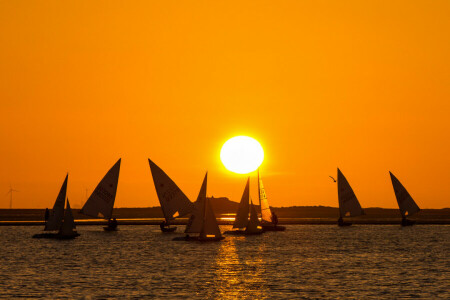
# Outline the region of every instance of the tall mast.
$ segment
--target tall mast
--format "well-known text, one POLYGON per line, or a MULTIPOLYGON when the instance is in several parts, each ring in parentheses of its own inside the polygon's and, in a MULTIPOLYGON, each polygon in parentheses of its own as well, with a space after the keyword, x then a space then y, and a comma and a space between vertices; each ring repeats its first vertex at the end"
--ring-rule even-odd
POLYGON ((260 183, 259 167, 258 170, 258 194, 259 204, 261 213, 262 215, 261 199, 260 183))
POLYGON ((341 210, 341 204, 339 198, 339 190, 340 178, 339 173, 339 169, 338 167, 337 177, 336 182, 337 180, 337 186, 336 184, 338 192, 337 195, 338 193, 338 201, 339 215, 342 219, 343 216, 341 210))
POLYGON ((204 230, 204 229, 206 222, 206 214, 207 200, 206 196, 203 200, 204 204, 203 202, 204 205, 202 206, 204 207, 203 210, 203 222, 201 232, 205 231, 204 230))

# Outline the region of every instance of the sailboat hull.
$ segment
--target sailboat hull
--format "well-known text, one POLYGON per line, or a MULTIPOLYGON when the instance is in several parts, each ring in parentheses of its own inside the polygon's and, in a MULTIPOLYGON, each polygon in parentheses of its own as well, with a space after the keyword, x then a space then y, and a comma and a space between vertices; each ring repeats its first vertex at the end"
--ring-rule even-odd
POLYGON ((166 233, 171 233, 176 231, 177 227, 161 227, 160 230, 161 228, 161 232, 166 233))
POLYGON ((239 236, 248 235, 258 235, 263 233, 265 231, 261 229, 261 230, 256 231, 252 231, 238 230, 232 230, 226 231, 222 234, 233 235, 239 236))
POLYGON ((347 227, 352 225, 352 223, 348 222, 338 222, 338 226, 341 227, 347 227))
POLYGON ((402 219, 401 226, 411 226, 415 224, 417 222, 415 221, 406 219, 402 219))
POLYGON ((58 233, 39 233, 41 234, 36 234, 31 237, 33 238, 56 238, 57 234, 58 233))
POLYGON ((114 228, 107 226, 102 228, 105 230, 103 231, 111 232, 120 230, 116 227, 114 228))
POLYGON ((245 235, 259 235, 265 232, 264 231, 263 229, 259 229, 261 230, 253 231, 245 231, 245 235))
POLYGON ((264 231, 285 231, 286 229, 287 228, 283 226, 273 225, 262 225, 263 232, 264 231))
POLYGON ((80 234, 76 232, 72 233, 74 234, 68 235, 57 234, 56 239, 64 240, 69 239, 73 239, 79 236, 80 236, 80 234))
POLYGON ((220 237, 209 238, 205 238, 199 237, 198 240, 200 242, 215 242, 220 241, 226 238, 222 236, 220 237))
POLYGON ((74 234, 68 235, 64 235, 57 233, 46 233, 36 234, 31 237, 33 238, 38 238, 57 239, 73 239, 81 235, 76 232, 72 233, 74 234))

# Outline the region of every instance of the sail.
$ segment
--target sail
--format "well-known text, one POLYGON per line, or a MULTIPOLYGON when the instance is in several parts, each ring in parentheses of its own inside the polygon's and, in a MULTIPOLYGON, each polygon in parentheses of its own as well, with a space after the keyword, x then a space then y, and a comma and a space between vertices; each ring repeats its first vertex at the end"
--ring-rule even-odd
POLYGON ((64 216, 64 220, 60 228, 59 234, 64 235, 71 235, 75 232, 74 231, 73 229, 77 229, 76 228, 72 212, 69 202, 68 198, 67 200, 67 205, 64 216))
POLYGON ((340 217, 351 216, 351 217, 363 215, 364 213, 353 190, 346 179, 342 173, 338 168, 338 197, 339 203, 340 217))
POLYGON ((80 212, 86 215, 97 218, 111 219, 115 200, 119 176, 120 169, 121 159, 119 159, 103 178, 97 186, 89 198, 84 205, 80 212))
POLYGON ((408 192, 396 177, 390 172, 389 172, 397 201, 399 206, 400 211, 403 217, 410 216, 417 213, 420 209, 408 192))
POLYGON ((246 230, 248 232, 256 232, 259 230, 261 230, 261 224, 257 216, 257 213, 252 201, 251 200, 250 216, 250 220, 248 223, 246 230))
POLYGON ((238 208, 233 226, 233 228, 243 228, 247 227, 248 222, 249 206, 249 177, 243 194, 238 208))
POLYGON ((184 216, 187 214, 191 213, 194 208, 193 204, 174 182, 169 177, 165 172, 149 159, 148 159, 154 182, 156 191, 163 211, 164 216, 167 221, 172 220, 179 216, 184 216))
POLYGON ((262 180, 259 175, 259 169, 258 172, 258 180, 259 200, 261 212, 261 218, 263 222, 270 223, 272 222, 272 214, 268 201, 264 187, 262 180))
POLYGON ((212 237, 219 238, 222 236, 216 219, 209 199, 204 199, 204 204, 205 202, 204 209, 204 220, 202 228, 200 235, 200 237, 205 238, 210 238, 212 237))
POLYGON ((69 174, 67 174, 64 181, 59 193, 55 202, 52 210, 46 223, 44 230, 47 231, 59 230, 63 221, 64 215, 64 208, 67 189, 68 175, 69 174))
POLYGON ((206 196, 207 182, 207 174, 206 172, 199 194, 195 203, 195 207, 189 220, 185 230, 185 233, 201 233, 204 221, 205 207, 206 196))

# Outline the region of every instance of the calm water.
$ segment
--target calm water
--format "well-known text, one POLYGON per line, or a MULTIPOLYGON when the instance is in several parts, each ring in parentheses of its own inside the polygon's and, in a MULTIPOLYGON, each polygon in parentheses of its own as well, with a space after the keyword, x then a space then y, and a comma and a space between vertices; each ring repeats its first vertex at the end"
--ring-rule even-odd
MULTIPOLYGON (((369 225, 346 228, 322 225, 288 225, 286 232, 270 232, 260 236, 242 237, 228 237, 223 242, 202 244, 197 242, 174 242, 170 240, 180 234, 161 234, 157 226, 122 226, 118 232, 108 233, 103 231, 101 226, 80 226, 78 230, 82 236, 70 241, 31 239, 32 235, 40 231, 39 227, 0 227, 0 297, 94 298, 116 297, 125 298, 153 297, 158 298, 188 297, 193 298, 247 298, 251 299, 276 298, 439 298, 450 299, 450 226, 418 226, 410 227, 369 225)), ((223 231, 231 226, 222 226, 223 231)))

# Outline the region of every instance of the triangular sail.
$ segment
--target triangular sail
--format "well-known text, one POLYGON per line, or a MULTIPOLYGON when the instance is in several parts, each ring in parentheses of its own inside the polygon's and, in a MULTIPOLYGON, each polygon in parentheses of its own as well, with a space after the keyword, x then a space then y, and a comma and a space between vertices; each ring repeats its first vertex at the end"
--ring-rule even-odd
POLYGON ((261 212, 261 216, 262 222, 269 223, 273 222, 272 221, 272 214, 268 201, 264 187, 262 180, 259 174, 259 169, 258 172, 258 180, 259 200, 261 212))
POLYGON ((364 213, 357 198, 353 190, 346 179, 342 173, 338 168, 338 197, 339 203, 340 217, 350 216, 353 217, 363 215, 364 213))
POLYGON ((64 236, 65 235, 71 235, 74 233, 74 229, 76 229, 76 228, 72 212, 69 202, 68 198, 67 201, 67 206, 64 215, 64 220, 61 226, 59 233, 60 234, 64 236))
POLYGON ((185 230, 185 233, 201 233, 204 221, 205 209, 206 194, 207 184, 207 174, 206 172, 199 194, 195 203, 195 207, 189 220, 185 230))
POLYGON ((148 159, 155 187, 163 212, 166 221, 172 220, 179 216, 181 217, 191 213, 194 208, 193 204, 169 176, 165 172, 149 159, 148 159))
POLYGON ((248 223, 249 207, 249 177, 243 194, 238 208, 233 226, 233 228, 243 228, 247 227, 248 223))
POLYGON ((44 230, 47 231, 59 230, 63 221, 64 215, 64 208, 67 190, 68 174, 67 174, 64 181, 59 193, 55 202, 52 210, 46 223, 44 230))
POLYGON ((117 189, 120 170, 121 159, 119 159, 103 178, 97 186, 83 207, 80 212, 91 217, 109 219, 113 216, 112 215, 116 194, 117 189))
POLYGON ((205 204, 204 207, 205 212, 204 213, 204 220, 202 229, 200 235, 200 237, 205 238, 212 238, 210 237, 218 238, 222 237, 220 230, 209 199, 204 199, 205 204))
POLYGON ((401 214, 404 217, 413 215, 420 211, 420 209, 408 192, 396 177, 390 172, 389 172, 397 201, 398 203, 401 214))
POLYGON ((261 224, 257 216, 257 213, 252 201, 251 200, 250 216, 250 220, 246 229, 247 232, 256 232, 259 230, 261 230, 261 224))

